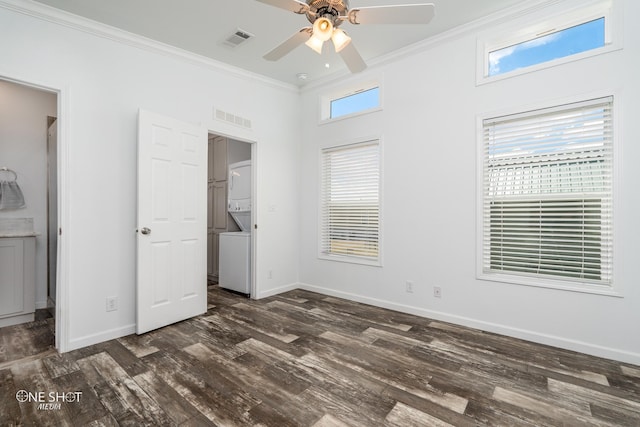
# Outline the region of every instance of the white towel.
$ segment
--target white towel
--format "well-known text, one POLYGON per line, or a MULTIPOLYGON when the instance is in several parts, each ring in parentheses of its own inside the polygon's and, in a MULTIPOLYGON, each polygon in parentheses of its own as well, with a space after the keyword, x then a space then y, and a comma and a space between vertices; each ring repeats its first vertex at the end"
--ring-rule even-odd
POLYGON ((21 208, 25 206, 24 196, 17 182, 15 181, 0 181, 0 210, 4 210, 15 209, 21 208))

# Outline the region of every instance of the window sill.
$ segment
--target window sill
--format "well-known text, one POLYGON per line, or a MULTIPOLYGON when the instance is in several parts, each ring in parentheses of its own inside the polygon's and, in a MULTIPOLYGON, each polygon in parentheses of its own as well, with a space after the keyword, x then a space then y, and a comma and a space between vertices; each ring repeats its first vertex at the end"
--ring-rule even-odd
POLYGON ((477 273, 477 280, 507 283, 510 284, 567 291, 622 298, 625 296, 614 287, 607 285, 601 285, 576 281, 550 279, 535 277, 526 277, 522 276, 497 273, 477 273))
POLYGON ((346 263, 363 265, 375 267, 382 267, 382 263, 380 259, 374 260, 364 259, 352 256, 342 255, 333 255, 319 254, 318 259, 329 261, 341 262, 346 263))
POLYGON ((378 106, 373 108, 352 113, 340 116, 333 118, 329 118, 323 119, 318 122, 318 125, 323 125, 353 118, 365 115, 376 112, 382 111, 382 106, 378 106))

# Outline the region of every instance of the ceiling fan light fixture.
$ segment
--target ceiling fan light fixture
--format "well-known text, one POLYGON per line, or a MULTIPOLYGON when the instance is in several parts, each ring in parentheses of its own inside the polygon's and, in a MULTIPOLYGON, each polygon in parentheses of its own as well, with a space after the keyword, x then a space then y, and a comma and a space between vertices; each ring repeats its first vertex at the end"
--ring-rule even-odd
POLYGON ((322 52, 322 48, 324 44, 324 40, 323 40, 319 38, 314 34, 305 42, 306 45, 315 51, 319 54, 323 53, 322 52))
POLYGON ((342 30, 338 28, 335 28, 331 37, 336 53, 339 52, 351 42, 351 38, 342 30))
POLYGON ((351 42, 351 38, 343 31, 337 28, 345 22, 353 25, 368 24, 416 24, 423 25, 429 23, 434 17, 434 4, 430 3, 386 5, 350 8, 350 0, 256 0, 262 3, 274 6, 301 15, 305 15, 312 27, 304 27, 264 56, 266 60, 274 61, 279 59, 290 52, 300 44, 304 43, 321 55, 324 43, 331 38, 335 49, 352 73, 362 72, 367 66, 360 54, 351 42))
POLYGON ((332 36, 334 27, 331 21, 326 18, 322 17, 315 20, 313 24, 313 35, 320 39, 320 40, 325 41, 329 40, 332 36))

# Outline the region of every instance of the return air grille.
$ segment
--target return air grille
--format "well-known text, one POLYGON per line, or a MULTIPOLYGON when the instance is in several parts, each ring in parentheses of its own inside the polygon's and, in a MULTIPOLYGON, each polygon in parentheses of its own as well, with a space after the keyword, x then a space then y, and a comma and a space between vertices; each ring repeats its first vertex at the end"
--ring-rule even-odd
POLYGON ((252 123, 249 119, 215 108, 214 109, 214 118, 220 121, 225 122, 248 129, 252 129, 252 123))

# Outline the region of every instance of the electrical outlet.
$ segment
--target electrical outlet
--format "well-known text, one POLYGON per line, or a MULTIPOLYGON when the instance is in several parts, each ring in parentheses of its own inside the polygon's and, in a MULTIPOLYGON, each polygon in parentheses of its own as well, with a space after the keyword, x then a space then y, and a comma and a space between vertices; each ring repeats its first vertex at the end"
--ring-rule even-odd
POLYGON ((268 279, 273 279, 273 270, 268 270, 268 279))
POLYGON ((106 300, 106 311, 108 312, 117 310, 117 297, 107 297, 106 300))
POLYGON ((407 293, 413 293, 413 282, 411 281, 406 281, 405 285, 405 289, 407 293))
POLYGON ((434 297, 439 298, 441 298, 442 294, 441 293, 441 287, 435 286, 433 289, 434 297))

